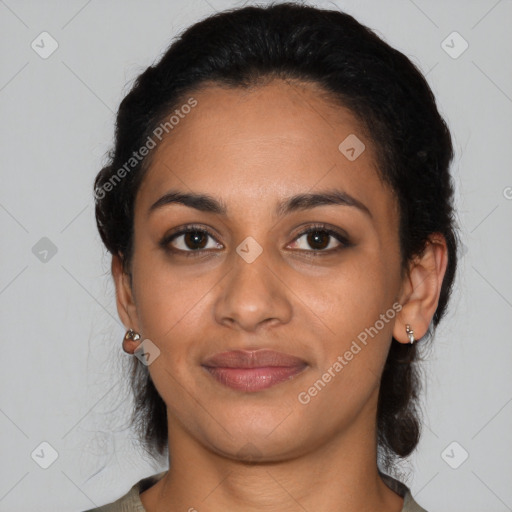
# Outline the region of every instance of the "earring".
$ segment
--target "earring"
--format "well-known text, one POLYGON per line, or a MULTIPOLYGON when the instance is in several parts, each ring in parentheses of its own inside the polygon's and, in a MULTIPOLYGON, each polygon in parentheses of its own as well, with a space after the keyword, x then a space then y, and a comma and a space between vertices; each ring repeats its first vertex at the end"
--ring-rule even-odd
POLYGON ((130 328, 126 333, 124 338, 125 340, 138 341, 140 338, 140 334, 135 332, 134 330, 130 328))
POLYGON ((405 327, 407 335, 408 335, 409 339, 409 343, 412 344, 415 342, 414 333, 409 324, 406 324, 406 327, 405 327))
MULTIPOLYGON (((137 341, 141 338, 140 334, 136 332, 132 329, 130 328, 126 333, 124 337, 124 340, 133 341, 137 341)), ((132 355, 131 351, 127 351, 123 342, 123 350, 128 354, 132 355)))

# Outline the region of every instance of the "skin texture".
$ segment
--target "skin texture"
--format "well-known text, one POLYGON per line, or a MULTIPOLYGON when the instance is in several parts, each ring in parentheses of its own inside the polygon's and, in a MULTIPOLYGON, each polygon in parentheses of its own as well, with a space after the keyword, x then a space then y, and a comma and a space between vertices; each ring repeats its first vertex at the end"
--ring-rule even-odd
MULTIPOLYGON (((148 512, 188 510, 209 511, 302 510, 358 512, 374 510, 400 512, 404 501, 378 477, 376 458, 376 414, 380 378, 393 335, 400 343, 408 343, 405 324, 413 326, 416 340, 425 334, 435 311, 446 266, 446 245, 441 235, 433 236, 424 253, 401 272, 396 199, 377 174, 374 150, 351 111, 323 100, 317 85, 278 80, 247 90, 209 86, 193 93, 198 103, 153 152, 151 165, 135 199, 133 288, 116 255, 112 261, 120 319, 158 347, 161 353, 148 368, 155 386, 167 405, 171 460, 169 473, 140 497, 148 512), (308 367, 293 379, 254 393, 233 390, 217 382, 200 365, 208 357, 227 350, 268 348, 303 358, 308 367), (311 387, 366 328, 374 325, 397 302, 403 309, 379 331, 307 405, 296 398, 311 387), (277 218, 274 213, 277 202, 296 194, 331 190, 343 190, 366 206, 370 214, 348 205, 323 205, 277 218), (214 237, 202 240, 203 255, 189 257, 167 251, 158 245, 163 236, 191 222, 211 231, 214 237), (170 189, 209 194, 225 203, 227 216, 199 211, 181 204, 169 204, 148 214, 149 207, 170 189), (318 242, 302 232, 316 222, 348 234, 349 247, 326 234, 318 242), (367 147, 355 161, 349 161, 337 148, 349 134, 355 134, 367 147), (260 245, 262 253, 249 264, 235 250, 249 236, 260 245), (243 458, 252 452, 254 464, 243 458)), ((191 252, 196 245, 180 236, 166 246, 191 252)), ((124 341, 124 349, 132 353, 141 342, 124 341)))

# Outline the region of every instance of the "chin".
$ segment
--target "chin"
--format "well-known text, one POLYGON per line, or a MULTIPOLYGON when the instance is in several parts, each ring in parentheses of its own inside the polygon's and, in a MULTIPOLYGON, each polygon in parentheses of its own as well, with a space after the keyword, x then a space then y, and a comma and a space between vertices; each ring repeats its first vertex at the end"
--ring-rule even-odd
POLYGON ((227 432, 216 423, 215 432, 204 432, 206 438, 204 442, 217 454, 226 458, 249 462, 268 462, 284 460, 298 456, 307 451, 306 447, 312 444, 312 440, 308 440, 303 433, 308 430, 303 421, 286 408, 281 408, 279 414, 268 414, 264 416, 248 417, 245 422, 240 416, 234 417, 229 421, 224 416, 225 422, 219 420, 226 428, 227 432))

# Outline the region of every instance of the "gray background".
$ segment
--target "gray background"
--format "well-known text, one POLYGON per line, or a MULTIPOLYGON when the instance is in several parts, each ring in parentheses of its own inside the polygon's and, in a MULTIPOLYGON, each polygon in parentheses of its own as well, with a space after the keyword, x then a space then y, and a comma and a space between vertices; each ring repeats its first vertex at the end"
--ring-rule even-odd
MULTIPOLYGON (((112 141, 115 110, 134 78, 162 53, 176 34, 195 21, 215 11, 243 4, 223 0, 165 1, 0 1, 1 67, 0 75, 1 155, 0 222, 3 236, 0 254, 0 307, 2 334, 2 357, 0 414, 1 446, 0 511, 80 511, 120 497, 139 479, 167 467, 145 460, 137 449, 127 425, 131 405, 129 388, 123 376, 129 356, 120 351, 124 329, 117 316, 109 268, 110 258, 102 247, 94 222, 92 182, 112 141), (58 42, 57 50, 45 59, 31 47, 32 41, 47 52, 51 43, 44 31, 58 42), (51 462, 52 448, 40 443, 47 442, 59 456, 46 470, 39 466, 51 462)), ((339 7, 377 31, 384 39, 410 57, 427 76, 454 137, 456 156, 453 167, 464 252, 449 314, 440 327, 432 350, 425 354, 424 432, 418 449, 404 468, 413 469, 408 484, 419 503, 429 511, 499 512, 512 510, 512 381, 511 377, 512 249, 512 74, 511 43, 512 1, 371 1, 316 2, 316 6, 339 7), (459 56, 464 41, 451 35, 456 30, 470 46, 459 56)))

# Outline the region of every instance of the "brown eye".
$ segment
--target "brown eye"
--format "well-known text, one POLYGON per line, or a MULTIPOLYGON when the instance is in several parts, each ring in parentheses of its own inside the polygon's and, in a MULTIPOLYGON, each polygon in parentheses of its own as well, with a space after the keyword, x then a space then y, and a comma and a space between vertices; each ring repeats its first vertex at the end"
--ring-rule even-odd
POLYGON ((186 256, 195 255, 194 253, 200 254, 211 249, 215 249, 222 248, 222 244, 219 244, 210 232, 202 228, 197 228, 193 227, 186 227, 177 232, 163 238, 159 245, 164 248, 164 250, 174 253, 181 253, 186 256))
POLYGON ((184 236, 183 241, 186 247, 190 249, 203 249, 207 243, 207 239, 208 235, 203 232, 199 231, 189 231, 182 236, 184 236))
POLYGON ((329 228, 321 226, 314 226, 300 234, 295 240, 295 247, 301 250, 317 252, 330 252, 349 246, 350 244, 346 236, 329 228), (298 243, 299 239, 304 239, 302 245, 298 243))
POLYGON ((329 238, 331 238, 331 235, 324 231, 312 231, 307 234, 307 242, 312 248, 320 250, 326 248, 329 244, 329 238))

